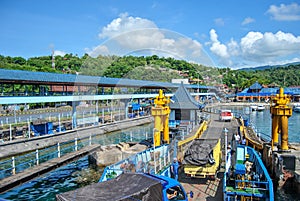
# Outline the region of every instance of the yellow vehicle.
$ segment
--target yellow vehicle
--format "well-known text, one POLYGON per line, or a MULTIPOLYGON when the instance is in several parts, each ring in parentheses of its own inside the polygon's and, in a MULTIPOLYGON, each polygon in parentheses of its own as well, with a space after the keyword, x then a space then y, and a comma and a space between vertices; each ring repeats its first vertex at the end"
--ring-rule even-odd
POLYGON ((184 165, 184 171, 185 175, 189 177, 202 178, 215 178, 219 169, 221 162, 222 158, 221 145, 221 139, 195 139, 188 148, 185 152, 182 164, 184 165))

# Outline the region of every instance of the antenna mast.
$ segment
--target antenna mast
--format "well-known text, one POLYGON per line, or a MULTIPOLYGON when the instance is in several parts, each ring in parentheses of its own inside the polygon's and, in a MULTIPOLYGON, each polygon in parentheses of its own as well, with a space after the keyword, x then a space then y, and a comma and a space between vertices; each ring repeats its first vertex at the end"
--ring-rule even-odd
POLYGON ((52 47, 52 68, 55 69, 55 62, 54 49, 52 47))

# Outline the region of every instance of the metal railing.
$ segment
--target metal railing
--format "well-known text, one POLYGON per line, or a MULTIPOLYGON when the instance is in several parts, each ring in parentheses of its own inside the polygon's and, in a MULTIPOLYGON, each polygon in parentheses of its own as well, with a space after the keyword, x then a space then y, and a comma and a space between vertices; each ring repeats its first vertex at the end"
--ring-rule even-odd
POLYGON ((176 154, 177 150, 177 143, 175 139, 171 144, 165 144, 155 148, 150 148, 148 149, 133 155, 112 165, 106 167, 99 181, 106 181, 112 179, 125 172, 138 172, 143 173, 160 174, 164 175, 171 174, 169 168, 168 168, 171 164, 173 159, 176 154))
POLYGON ((22 172, 27 169, 40 164, 48 161, 55 158, 59 158, 69 153, 77 151, 88 145, 92 145, 92 136, 84 138, 75 138, 74 140, 62 143, 58 143, 55 145, 45 148, 41 149, 37 149, 36 151, 25 154, 24 155, 14 156, 9 159, 4 160, 0 162, 0 179, 2 179, 18 173, 22 172))

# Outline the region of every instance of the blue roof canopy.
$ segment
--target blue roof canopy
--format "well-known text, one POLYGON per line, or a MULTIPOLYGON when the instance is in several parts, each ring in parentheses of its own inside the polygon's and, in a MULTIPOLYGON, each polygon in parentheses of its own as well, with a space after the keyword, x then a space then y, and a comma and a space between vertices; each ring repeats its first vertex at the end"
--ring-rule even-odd
POLYGON ((249 89, 252 90, 260 90, 262 87, 262 85, 257 82, 256 82, 250 86, 249 89))

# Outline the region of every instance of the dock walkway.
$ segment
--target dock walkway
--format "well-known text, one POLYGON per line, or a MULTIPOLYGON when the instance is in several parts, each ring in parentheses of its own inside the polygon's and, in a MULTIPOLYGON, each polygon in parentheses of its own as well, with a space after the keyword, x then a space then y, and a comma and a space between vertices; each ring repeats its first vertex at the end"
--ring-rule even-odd
POLYGON ((223 191, 222 187, 224 168, 225 164, 224 143, 225 138, 224 131, 225 127, 228 131, 228 142, 232 139, 233 134, 237 132, 238 123, 235 119, 230 122, 219 121, 219 116, 216 114, 211 114, 211 118, 206 131, 201 135, 201 139, 217 139, 221 138, 221 145, 223 154, 221 167, 219 171, 218 177, 215 179, 203 179, 186 177, 184 173, 183 168, 180 168, 179 173, 179 180, 182 185, 187 192, 193 191, 194 197, 188 200, 195 201, 216 201, 223 200, 223 191))
POLYGON ((28 169, 20 173, 18 173, 12 176, 0 180, 0 193, 2 193, 12 188, 30 180, 45 173, 49 172, 52 170, 64 165, 68 163, 76 160, 101 147, 101 145, 97 144, 93 145, 87 146, 75 152, 62 156, 63 157, 53 159, 28 169))

